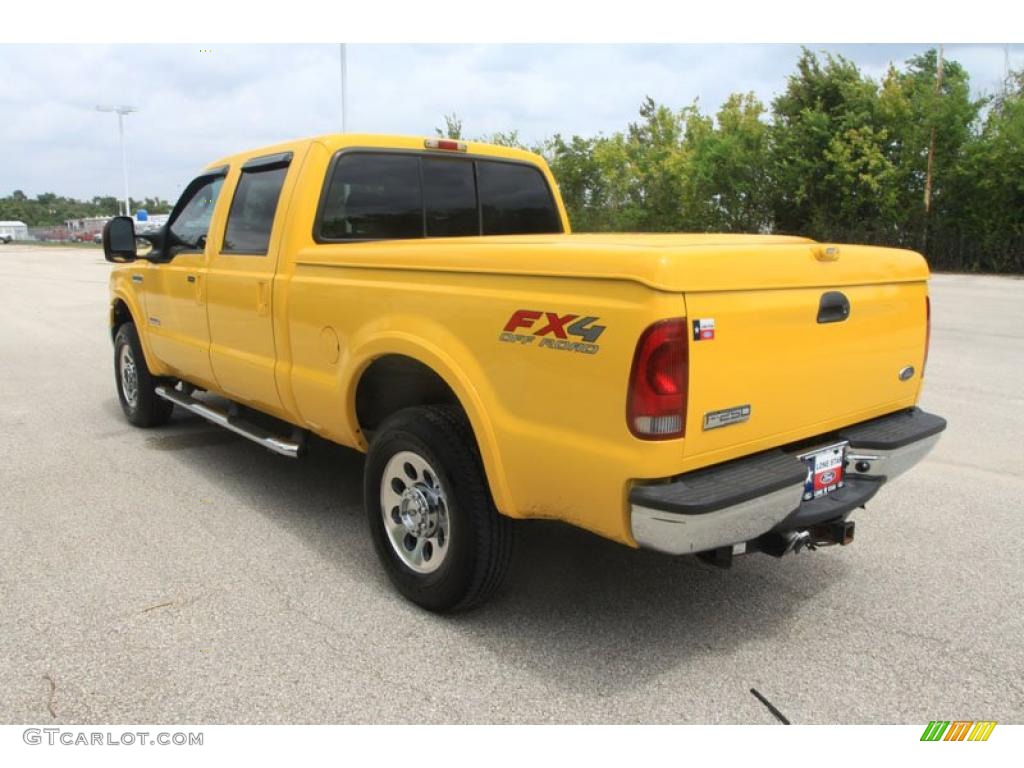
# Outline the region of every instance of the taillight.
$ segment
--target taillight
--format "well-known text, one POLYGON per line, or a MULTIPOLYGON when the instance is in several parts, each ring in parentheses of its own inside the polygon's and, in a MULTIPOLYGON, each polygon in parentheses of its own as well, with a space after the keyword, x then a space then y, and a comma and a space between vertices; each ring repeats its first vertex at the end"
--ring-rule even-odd
POLYGON ((930 314, 930 297, 926 296, 926 332, 924 356, 921 372, 921 377, 923 379, 927 362, 930 344, 930 331, 931 327, 930 314))
POLYGON ((669 439, 684 435, 688 379, 688 329, 685 317, 655 323, 646 329, 638 341, 630 376, 627 409, 628 426, 633 435, 642 439, 669 439))

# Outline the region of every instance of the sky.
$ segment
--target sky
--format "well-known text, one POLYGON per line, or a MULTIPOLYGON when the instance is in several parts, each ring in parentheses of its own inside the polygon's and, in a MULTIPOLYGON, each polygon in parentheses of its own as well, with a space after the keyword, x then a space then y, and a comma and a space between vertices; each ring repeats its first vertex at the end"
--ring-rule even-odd
MULTIPOLYGON (((97 104, 130 104, 140 109, 125 119, 131 197, 159 196, 172 201, 201 167, 223 155, 300 137, 341 130, 339 46, 331 45, 22 45, 0 43, 0 197, 19 189, 31 196, 47 192, 87 199, 95 195, 124 195, 116 115, 96 112, 97 104)), ((347 46, 349 131, 432 135, 448 113, 458 113, 468 137, 515 129, 528 144, 557 133, 591 135, 622 130, 634 119, 645 95, 678 109, 697 100, 703 110, 712 114, 731 92, 753 91, 766 103, 783 90, 801 50, 797 44, 562 45, 440 45, 359 44, 347 46)), ((945 45, 945 55, 965 65, 976 94, 996 92, 1002 81, 1007 48, 999 44, 945 45)), ((811 49, 843 54, 874 78, 930 46, 919 44, 807 45, 811 49)), ((1012 69, 1024 68, 1024 44, 1008 47, 1012 69)))

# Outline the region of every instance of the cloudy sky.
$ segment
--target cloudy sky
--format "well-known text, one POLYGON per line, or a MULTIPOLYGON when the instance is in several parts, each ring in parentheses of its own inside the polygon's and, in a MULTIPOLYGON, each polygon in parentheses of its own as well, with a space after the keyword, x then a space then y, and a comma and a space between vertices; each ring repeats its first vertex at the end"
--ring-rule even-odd
MULTIPOLYGON (((136 198, 157 195, 173 200, 199 167, 221 155, 297 137, 340 130, 339 49, 334 45, 215 45, 202 50, 197 46, 151 45, 128 46, 14 45, 0 45, 0 197, 18 188, 33 196, 47 191, 83 198, 99 194, 123 194, 115 115, 95 112, 96 104, 132 104, 141 110, 126 119, 131 195, 136 198)), ((704 110, 713 112, 731 91, 755 91, 766 103, 784 88, 801 46, 784 44, 756 45, 364 45, 348 46, 350 130, 431 135, 446 113, 457 112, 468 136, 515 129, 529 142, 557 133, 590 135, 622 129, 634 117, 645 94, 677 108, 698 99, 704 110)), ((946 55, 967 67, 976 93, 992 93, 1002 81, 1006 49, 1001 45, 946 45, 946 55)), ((900 63, 927 45, 814 45, 854 59, 870 76, 880 76, 892 61, 900 63)), ((1008 47, 1012 68, 1024 67, 1024 45, 1008 47)))

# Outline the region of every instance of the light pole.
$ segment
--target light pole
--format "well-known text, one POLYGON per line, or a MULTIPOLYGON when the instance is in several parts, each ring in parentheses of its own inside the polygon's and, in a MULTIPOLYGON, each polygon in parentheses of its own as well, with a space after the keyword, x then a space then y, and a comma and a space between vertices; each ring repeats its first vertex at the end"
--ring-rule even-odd
POLYGON ((347 51, 346 44, 342 43, 339 46, 340 59, 341 101, 341 123, 342 133, 347 132, 347 125, 348 111, 347 102, 348 94, 347 61, 347 51))
POLYGON ((128 190, 128 177, 126 151, 124 139, 123 118, 127 114, 139 111, 136 107, 124 105, 106 106, 108 105, 97 105, 96 109, 100 112, 115 112, 118 116, 119 137, 122 157, 122 165, 124 189, 124 208, 126 216, 130 216, 130 202, 128 190))

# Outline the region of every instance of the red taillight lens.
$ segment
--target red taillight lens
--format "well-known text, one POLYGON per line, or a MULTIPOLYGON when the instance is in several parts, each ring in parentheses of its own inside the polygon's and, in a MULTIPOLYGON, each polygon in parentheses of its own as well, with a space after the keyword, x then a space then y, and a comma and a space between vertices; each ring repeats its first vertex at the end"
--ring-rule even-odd
POLYGON ((688 332, 685 317, 657 322, 645 330, 638 343, 630 376, 627 409, 628 426, 633 435, 642 439, 669 439, 684 435, 687 400, 688 370, 688 332))
POLYGON ((926 334, 924 355, 924 359, 922 364, 921 377, 923 379, 928 358, 930 343, 930 331, 931 325, 930 314, 930 297, 926 296, 926 334))

